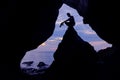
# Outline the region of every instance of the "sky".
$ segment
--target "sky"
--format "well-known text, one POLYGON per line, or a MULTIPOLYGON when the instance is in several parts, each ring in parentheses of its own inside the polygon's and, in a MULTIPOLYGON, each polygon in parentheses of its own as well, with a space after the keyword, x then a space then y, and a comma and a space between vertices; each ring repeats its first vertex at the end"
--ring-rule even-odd
POLYGON ((85 41, 86 41, 93 46, 96 51, 98 51, 102 49, 104 49, 108 47, 110 47, 113 45, 109 44, 103 40, 97 35, 95 31, 94 32, 88 24, 83 24, 83 18, 78 14, 76 10, 64 4, 63 5, 60 9, 59 11, 59 15, 58 17, 55 26, 56 24, 55 29, 53 35, 46 41, 40 45, 37 49, 30 51, 27 52, 23 59, 26 60, 34 60, 38 61, 43 60, 45 61, 46 59, 49 64, 51 62, 47 59, 48 55, 50 59, 53 60, 53 54, 57 48, 62 39, 65 32, 67 28, 66 24, 65 26, 64 24, 61 28, 59 27, 60 23, 68 18, 66 14, 68 12, 72 15, 74 16, 76 24, 74 27, 77 32, 81 38, 85 41), (38 56, 42 56, 41 57, 37 59, 38 56), (46 54, 47 56, 47 57, 45 56, 46 54), (49 53, 51 54, 48 54, 49 53))

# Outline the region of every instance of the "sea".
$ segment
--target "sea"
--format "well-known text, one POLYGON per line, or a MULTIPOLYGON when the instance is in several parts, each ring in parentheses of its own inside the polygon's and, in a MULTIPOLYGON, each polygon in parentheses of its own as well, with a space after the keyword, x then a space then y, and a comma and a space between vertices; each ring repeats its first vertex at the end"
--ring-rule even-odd
POLYGON ((53 57, 54 53, 53 51, 41 51, 38 49, 40 48, 36 49, 26 52, 26 53, 22 60, 21 60, 21 65, 20 63, 21 67, 25 67, 23 68, 27 67, 30 68, 28 67, 33 68, 37 68, 37 64, 38 66, 39 62, 43 62, 48 65, 51 65, 54 59, 53 57), (33 64, 30 66, 28 66, 24 64, 22 64, 24 62, 31 62, 29 61, 33 61, 33 64))

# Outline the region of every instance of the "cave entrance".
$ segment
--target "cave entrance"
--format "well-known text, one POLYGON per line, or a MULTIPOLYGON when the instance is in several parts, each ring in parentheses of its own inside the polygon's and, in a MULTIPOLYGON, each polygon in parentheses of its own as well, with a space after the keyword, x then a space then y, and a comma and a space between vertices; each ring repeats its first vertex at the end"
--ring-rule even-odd
POLYGON ((32 70, 37 69, 38 69, 38 64, 42 65, 40 64, 43 64, 39 62, 44 62, 46 65, 47 63, 46 67, 51 64, 54 59, 53 60, 53 55, 55 51, 56 50, 58 45, 61 41, 64 34, 67 28, 67 26, 65 25, 60 28, 59 26, 61 22, 67 19, 68 17, 66 15, 67 12, 71 13, 74 16, 76 24, 75 27, 74 27, 77 32, 81 38, 85 41, 86 41, 92 45, 96 51, 98 51, 105 48, 110 47, 112 46, 106 42, 99 37, 96 33, 96 32, 92 30, 90 26, 88 24, 84 24, 83 22, 83 18, 78 14, 76 10, 70 7, 65 4, 64 3, 62 7, 61 7, 59 11, 59 15, 56 22, 56 26, 53 34, 48 40, 39 46, 37 47, 39 48, 26 52, 26 54, 23 58, 21 62, 21 66, 22 68, 27 70, 28 69, 30 70, 25 72, 27 72, 32 75, 32 74, 36 74, 38 73, 33 73, 32 70))

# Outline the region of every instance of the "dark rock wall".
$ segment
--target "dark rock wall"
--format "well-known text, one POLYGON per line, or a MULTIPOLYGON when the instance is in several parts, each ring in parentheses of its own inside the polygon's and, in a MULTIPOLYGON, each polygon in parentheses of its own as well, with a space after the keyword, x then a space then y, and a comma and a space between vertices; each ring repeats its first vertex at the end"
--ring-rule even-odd
POLYGON ((84 17, 85 19, 84 21, 89 24, 90 24, 90 25, 97 33, 101 38, 108 42, 112 44, 119 44, 120 39, 118 39, 119 35, 118 32, 119 34, 118 27, 119 29, 119 24, 118 19, 120 18, 118 10, 119 6, 118 8, 118 2, 116 1, 108 0, 110 1, 96 0, 98 1, 94 0, 89 0, 88 7, 88 11, 86 16, 84 17))
POLYGON ((20 71, 19 65, 22 58, 25 54, 25 52, 35 48, 42 43, 48 39, 52 34, 55 26, 55 22, 57 18, 58 14, 58 9, 61 7, 62 3, 60 0, 54 0, 40 1, 36 0, 32 1, 20 0, 21 1, 13 0, 3 0, 5 1, 0 1, 0 34, 1 38, 0 41, 0 45, 2 49, 0 59, 1 62, 0 67, 2 75, 7 77, 1 78, 5 80, 7 80, 8 79, 4 79, 9 77, 9 79, 14 80, 24 80, 24 78, 22 79, 22 75, 20 71))
POLYGON ((86 80, 89 76, 89 79, 95 79, 95 74, 97 73, 93 72, 96 70, 96 63, 97 59, 96 52, 90 44, 84 41, 79 37, 77 33, 74 29, 74 28, 71 27, 70 29, 69 27, 65 34, 62 41, 59 45, 55 53, 54 54, 54 59, 55 59, 53 63, 46 73, 45 78, 46 76, 47 80, 60 80, 71 79, 75 79, 86 80))

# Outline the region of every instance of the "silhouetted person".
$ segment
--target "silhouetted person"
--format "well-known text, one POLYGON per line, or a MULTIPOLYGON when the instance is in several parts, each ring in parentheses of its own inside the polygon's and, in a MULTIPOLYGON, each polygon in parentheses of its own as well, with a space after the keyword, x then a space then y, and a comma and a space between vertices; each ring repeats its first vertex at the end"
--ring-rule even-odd
POLYGON ((67 15, 69 18, 61 23, 60 26, 60 27, 65 23, 67 26, 72 27, 75 25, 75 21, 73 16, 69 13, 67 13, 67 15))

